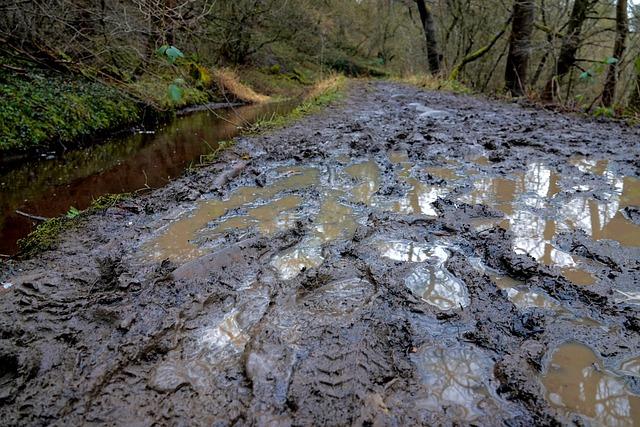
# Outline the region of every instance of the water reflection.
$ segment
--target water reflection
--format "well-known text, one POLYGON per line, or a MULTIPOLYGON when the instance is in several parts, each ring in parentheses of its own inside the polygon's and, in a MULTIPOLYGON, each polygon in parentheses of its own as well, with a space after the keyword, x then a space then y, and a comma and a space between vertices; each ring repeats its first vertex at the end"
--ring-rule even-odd
POLYGON ((463 308, 469 305, 469 297, 467 289, 464 282, 454 276, 445 268, 443 262, 439 262, 434 265, 418 266, 405 280, 405 285, 411 290, 413 294, 419 297, 424 301, 444 311, 461 308, 463 308))
POLYGON ((640 397, 631 393, 621 379, 606 370, 602 362, 590 348, 578 343, 565 343, 554 351, 545 375, 543 376, 542 381, 547 391, 547 399, 554 406, 567 413, 577 413, 591 419, 596 423, 609 426, 634 426, 640 424, 640 397))
MULTIPOLYGON (((258 200, 270 200, 278 194, 286 190, 300 189, 316 185, 319 179, 319 171, 314 168, 293 168, 283 172, 284 177, 277 180, 271 185, 263 187, 243 187, 234 192, 227 200, 209 200, 200 202, 195 210, 185 217, 171 223, 163 233, 147 245, 148 250, 151 254, 152 258, 157 260, 170 259, 177 261, 185 261, 201 255, 202 251, 193 242, 198 231, 211 221, 225 215, 229 210, 236 209, 258 200)), ((289 199, 290 202, 295 200, 289 199)))
POLYGON ((322 241, 317 238, 307 239, 293 247, 293 248, 275 256, 270 263, 278 273, 279 277, 283 280, 289 280, 294 278, 302 271, 306 269, 319 267, 323 263, 324 259, 322 252, 322 241))
POLYGON ((446 411, 448 419, 470 422, 482 415, 495 403, 485 382, 492 378, 492 362, 471 347, 465 346, 458 346, 445 348, 437 346, 424 346, 413 358, 416 367, 427 390, 427 396, 417 395, 419 405, 433 411, 446 411))
POLYGON ((352 177, 360 181, 351 191, 354 202, 361 203, 368 205, 372 205, 372 199, 380 187, 380 170, 377 164, 372 160, 354 165, 345 168, 345 172, 352 177))
POLYGON ((621 210, 629 206, 640 206, 640 180, 632 177, 626 177, 622 178, 612 177, 609 181, 613 191, 603 195, 603 201, 584 197, 576 197, 569 201, 562 211, 562 215, 568 226, 575 229, 581 229, 595 240, 601 240, 606 239, 618 241, 622 246, 635 247, 640 246, 640 227, 629 220, 622 214, 621 210))
POLYGON ((408 240, 385 240, 376 242, 375 245, 380 252, 382 256, 395 261, 408 262, 414 262, 419 263, 431 260, 435 263, 440 262, 449 258, 443 247, 416 243, 408 240))
POLYGON ((400 166, 400 170, 397 174, 398 178, 411 186, 411 188, 405 196, 396 201, 388 200, 382 203, 382 207, 388 210, 399 213, 432 216, 438 216, 438 213, 433 204, 438 198, 443 197, 450 191, 443 187, 425 184, 416 179, 411 176, 412 164, 409 160, 406 152, 402 151, 395 151, 388 154, 389 159, 392 163, 400 166))
POLYGON ((475 180, 472 192, 461 197, 461 201, 471 204, 484 204, 497 209, 505 214, 506 220, 500 224, 511 230, 515 236, 512 249, 517 253, 526 254, 547 266, 559 268, 564 276, 575 284, 588 285, 595 283, 595 277, 584 268, 585 260, 558 249, 552 242, 560 231, 555 220, 546 219, 534 212, 550 206, 550 200, 560 192, 560 177, 547 166, 541 163, 528 164, 526 172, 514 174, 512 178, 481 177, 475 180))

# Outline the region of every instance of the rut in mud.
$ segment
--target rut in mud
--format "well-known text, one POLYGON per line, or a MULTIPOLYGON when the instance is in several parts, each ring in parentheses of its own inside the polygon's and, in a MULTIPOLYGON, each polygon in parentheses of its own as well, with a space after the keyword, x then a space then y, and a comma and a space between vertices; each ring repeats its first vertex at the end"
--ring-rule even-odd
POLYGON ((424 92, 394 83, 354 83, 345 102, 279 132, 243 139, 214 166, 187 175, 152 194, 124 202, 66 232, 58 249, 5 267, 1 295, 0 416, 5 424, 83 423, 213 425, 279 424, 380 425, 440 424, 527 425, 584 420, 607 425, 640 424, 640 143, 639 130, 469 97, 424 92))

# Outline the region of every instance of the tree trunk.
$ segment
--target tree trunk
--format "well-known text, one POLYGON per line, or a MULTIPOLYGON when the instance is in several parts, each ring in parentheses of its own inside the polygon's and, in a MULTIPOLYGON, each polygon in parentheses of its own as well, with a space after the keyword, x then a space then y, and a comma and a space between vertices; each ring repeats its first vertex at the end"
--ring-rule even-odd
POLYGON ((635 61, 634 65, 636 76, 635 80, 632 85, 632 91, 629 103, 629 109, 637 113, 640 113, 640 57, 639 55, 635 61))
POLYGON ((436 74, 440 72, 440 54, 438 50, 438 44, 436 39, 435 28, 433 17, 429 8, 426 4, 424 0, 416 0, 426 40, 428 62, 430 71, 432 74, 436 74))
POLYGON ((506 88, 514 96, 524 96, 531 48, 531 37, 533 32, 536 6, 534 0, 514 0, 513 19, 505 75, 506 88))
POLYGON ((567 31, 563 39, 558 62, 555 70, 545 87, 542 98, 549 101, 552 100, 558 90, 558 81, 570 71, 575 62, 576 54, 581 42, 581 37, 582 27, 592 3, 596 0, 575 0, 569 21, 567 27, 567 31))
POLYGON ((611 107, 615 99, 615 94, 619 71, 620 62, 626 48, 626 42, 629 29, 627 10, 628 0, 618 0, 616 11, 616 36, 614 46, 613 57, 617 62, 610 64, 608 70, 602 95, 602 104, 606 107, 611 107))

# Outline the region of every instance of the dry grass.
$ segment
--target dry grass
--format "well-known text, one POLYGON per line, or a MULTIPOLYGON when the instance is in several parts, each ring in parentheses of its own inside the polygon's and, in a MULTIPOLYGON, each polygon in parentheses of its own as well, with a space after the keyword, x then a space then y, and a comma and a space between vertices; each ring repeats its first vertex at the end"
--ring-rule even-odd
POLYGON ((241 82, 236 72, 232 70, 223 68, 220 68, 213 71, 213 77, 223 94, 224 95, 230 98, 250 103, 263 103, 269 101, 270 97, 256 92, 252 89, 241 82))
POLYGON ((344 85, 346 81, 345 76, 338 74, 332 74, 324 79, 315 83, 305 96, 305 100, 312 100, 317 98, 324 94, 334 92, 340 90, 344 85))
POLYGON ((397 79, 397 81, 419 87, 423 89, 432 90, 438 90, 459 93, 471 93, 471 90, 458 81, 447 79, 442 77, 425 74, 418 74, 401 77, 397 79))

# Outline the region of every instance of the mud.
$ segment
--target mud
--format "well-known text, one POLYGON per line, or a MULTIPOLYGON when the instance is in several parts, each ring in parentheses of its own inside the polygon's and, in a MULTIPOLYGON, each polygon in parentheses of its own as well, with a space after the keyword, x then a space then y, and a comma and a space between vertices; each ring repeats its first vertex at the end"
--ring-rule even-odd
POLYGON ((272 134, 241 139, 214 165, 191 173, 150 194, 140 196, 83 220, 63 235, 58 248, 33 259, 4 263, 0 296, 0 416, 4 424, 227 425, 527 425, 579 424, 639 426, 640 362, 640 206, 640 130, 470 97, 426 92, 395 84, 356 82, 343 103, 272 134))

